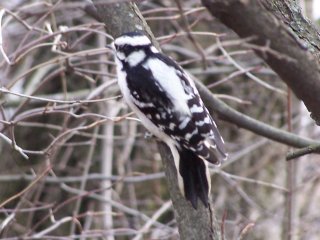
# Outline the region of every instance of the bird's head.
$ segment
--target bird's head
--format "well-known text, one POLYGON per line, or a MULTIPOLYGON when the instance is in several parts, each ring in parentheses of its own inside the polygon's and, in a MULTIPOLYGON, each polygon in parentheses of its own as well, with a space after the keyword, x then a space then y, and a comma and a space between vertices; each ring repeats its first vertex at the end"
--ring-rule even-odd
POLYGON ((116 58, 122 62, 127 62, 132 66, 133 66, 140 62, 150 53, 155 53, 159 51, 152 45, 152 44, 150 40, 147 36, 140 32, 129 32, 117 37, 111 45, 111 47, 113 50, 116 58))

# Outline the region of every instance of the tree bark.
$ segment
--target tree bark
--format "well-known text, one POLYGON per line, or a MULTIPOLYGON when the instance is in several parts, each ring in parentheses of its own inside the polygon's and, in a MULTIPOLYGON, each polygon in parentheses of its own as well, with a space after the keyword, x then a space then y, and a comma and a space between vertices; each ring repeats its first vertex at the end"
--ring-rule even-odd
POLYGON ((220 227, 216 219, 212 205, 211 203, 208 208, 205 208, 202 203, 198 204, 198 209, 196 210, 192 208, 189 202, 187 202, 180 192, 176 179, 177 179, 177 174, 176 169, 174 165, 172 156, 168 147, 162 143, 158 144, 159 149, 162 159, 171 198, 174 208, 176 214, 175 215, 179 229, 180 239, 193 240, 210 240, 208 239, 221 240, 220 231, 220 227))
MULTIPOLYGON (((219 228, 212 210, 212 206, 206 208, 200 203, 196 211, 191 205, 181 194, 178 187, 177 174, 170 151, 165 144, 159 142, 159 149, 162 159, 166 175, 168 186, 174 209, 176 214, 176 218, 179 230, 180 238, 186 240, 198 240, 221 239, 219 228)), ((86 10, 94 17, 105 23, 107 32, 116 37, 124 33, 138 30, 146 32, 150 37, 156 46, 158 46, 154 37, 136 5, 132 3, 126 3, 108 4, 93 0, 94 5, 88 5, 86 10)))
POLYGON ((315 56, 319 64, 320 58, 320 42, 319 33, 316 28, 309 19, 304 16, 298 2, 296 1, 289 0, 275 1, 271 1, 263 0, 263 5, 279 19, 287 25, 294 33, 299 40, 302 41, 303 45, 307 46, 308 50, 315 56))
POLYGON ((255 0, 202 0, 202 2, 207 8, 211 14, 217 18, 224 24, 233 30, 242 38, 253 37, 251 43, 260 46, 255 51, 281 78, 290 87, 297 97, 303 101, 307 108, 311 112, 311 116, 320 126, 320 110, 319 106, 320 98, 320 71, 319 62, 315 51, 318 52, 319 48, 319 34, 311 23, 305 20, 299 11, 292 9, 288 0, 283 1, 255 0), (290 27, 276 17, 281 15, 288 21, 290 27), (293 17, 299 20, 301 25, 292 23, 298 21, 291 21, 293 17))

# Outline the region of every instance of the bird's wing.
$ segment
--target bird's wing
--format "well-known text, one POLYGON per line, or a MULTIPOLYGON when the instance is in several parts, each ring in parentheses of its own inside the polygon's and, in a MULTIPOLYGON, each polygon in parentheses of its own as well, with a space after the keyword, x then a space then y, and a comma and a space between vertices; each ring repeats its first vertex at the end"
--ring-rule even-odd
POLYGON ((226 157, 224 147, 224 143, 215 123, 203 103, 193 82, 184 70, 180 67, 171 59, 162 54, 158 54, 157 58, 151 59, 144 65, 138 66, 131 71, 135 71, 127 76, 135 76, 127 81, 132 93, 133 103, 159 128, 174 140, 181 146, 189 149, 195 152, 208 161, 214 163, 218 163, 226 157))

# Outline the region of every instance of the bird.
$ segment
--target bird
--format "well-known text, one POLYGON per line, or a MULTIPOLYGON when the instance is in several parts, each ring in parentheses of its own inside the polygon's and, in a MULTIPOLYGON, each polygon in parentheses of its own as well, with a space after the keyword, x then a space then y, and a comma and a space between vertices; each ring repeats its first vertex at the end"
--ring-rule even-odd
POLYGON ((117 37, 108 47, 112 49, 115 60, 119 88, 125 101, 150 133, 165 143, 170 149, 177 172, 178 184, 180 191, 196 210, 198 206, 198 198, 205 207, 209 207, 209 196, 211 185, 208 163, 218 165, 227 158, 224 141, 214 120, 210 115, 201 98, 193 80, 185 70, 174 60, 158 50, 144 32, 137 31, 125 33, 117 37))

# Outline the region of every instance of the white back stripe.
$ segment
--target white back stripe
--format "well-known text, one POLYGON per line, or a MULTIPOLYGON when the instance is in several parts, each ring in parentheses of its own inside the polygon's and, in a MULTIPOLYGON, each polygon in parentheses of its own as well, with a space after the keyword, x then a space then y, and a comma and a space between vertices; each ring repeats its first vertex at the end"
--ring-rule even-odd
POLYGON ((171 99, 176 111, 184 115, 191 115, 190 110, 187 103, 189 97, 184 91, 183 84, 182 86, 181 80, 177 74, 175 68, 170 66, 158 59, 154 58, 150 58, 143 66, 151 71, 157 82, 163 89, 168 95, 170 99, 171 99))

